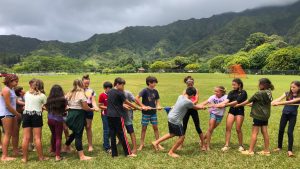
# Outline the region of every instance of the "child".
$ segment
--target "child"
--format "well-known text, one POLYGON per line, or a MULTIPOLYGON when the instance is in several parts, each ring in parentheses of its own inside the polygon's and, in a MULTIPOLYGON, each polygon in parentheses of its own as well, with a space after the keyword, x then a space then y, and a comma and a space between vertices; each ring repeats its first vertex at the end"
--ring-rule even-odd
POLYGON ((242 103, 236 105, 235 107, 245 106, 247 104, 252 103, 252 106, 250 115, 253 119, 253 123, 251 140, 249 150, 243 151, 242 150, 242 154, 247 155, 254 155, 254 149, 257 139, 257 135, 260 128, 263 135, 264 141, 264 150, 257 153, 259 154, 268 156, 270 155, 269 146, 269 137, 267 129, 268 124, 268 120, 270 116, 271 109, 272 95, 271 91, 274 90, 274 87, 270 80, 266 78, 263 78, 259 80, 259 90, 261 91, 256 92, 250 99, 245 101, 242 103))
MULTIPOLYGON (((134 132, 133 123, 133 112, 132 108, 128 106, 125 103, 124 107, 126 112, 127 112, 127 116, 125 116, 125 126, 128 134, 130 135, 133 147, 132 154, 136 155, 137 153, 137 148, 136 137, 134 132)), ((130 91, 126 90, 124 91, 125 97, 130 103, 135 102, 135 98, 133 94, 130 91)))
POLYGON ((192 103, 192 98, 197 94, 197 90, 193 87, 188 87, 184 95, 180 95, 177 100, 176 103, 169 113, 168 116, 168 121, 169 133, 154 141, 152 143, 153 146, 156 151, 160 150, 158 146, 160 143, 165 141, 175 136, 179 136, 179 137, 171 149, 169 150, 168 155, 175 158, 180 157, 179 155, 175 153, 175 152, 180 145, 184 142, 185 137, 183 127, 183 119, 188 110, 193 108, 196 109, 203 109, 203 106, 199 105, 194 105, 193 101, 192 103))
POLYGON ((121 78, 116 78, 114 82, 114 88, 108 91, 107 109, 107 113, 109 129, 111 142, 112 156, 113 157, 119 156, 118 155, 118 153, 116 143, 116 137, 117 135, 119 139, 121 144, 122 144, 125 156, 133 157, 136 155, 132 155, 130 151, 130 147, 127 141, 126 134, 125 136, 124 129, 124 119, 122 119, 126 116, 126 112, 124 111, 123 104, 126 104, 134 108, 139 109, 141 108, 138 108, 132 104, 125 98, 124 91, 125 80, 121 78))
MULTIPOLYGON (((16 106, 16 110, 22 115, 24 110, 25 104, 24 96, 25 94, 25 90, 24 92, 23 87, 18 86, 14 89, 15 91, 15 93, 17 97, 16 106)), ((16 143, 14 144, 19 145, 19 131, 22 120, 21 118, 19 119, 18 120, 18 125, 16 125, 15 131, 16 143)), ((20 153, 18 152, 14 152, 18 154, 20 153)))
MULTIPOLYGON (((199 118, 198 111, 194 109, 189 109, 183 119, 183 129, 185 134, 187 129, 188 123, 190 116, 192 117, 194 124, 196 130, 199 136, 201 147, 201 148, 203 151, 206 150, 204 143, 204 138, 203 133, 200 127, 200 122, 199 118)), ((184 78, 184 82, 187 86, 188 87, 194 87, 194 79, 190 76, 188 76, 184 78)), ((192 102, 195 104, 199 103, 198 102, 199 96, 197 88, 196 91, 196 95, 191 98, 192 102)), ((185 94, 185 91, 184 92, 185 94)))
MULTIPOLYGON (((152 76, 148 76, 146 79, 146 83, 148 87, 143 89, 136 98, 136 103, 140 106, 145 110, 146 108, 146 111, 142 111, 142 121, 141 119, 142 128, 140 146, 138 150, 140 151, 142 150, 144 146, 144 142, 147 128, 149 122, 151 123, 154 131, 154 133, 156 140, 159 138, 158 123, 157 118, 156 109, 161 110, 159 99, 160 99, 158 91, 155 88, 158 82, 157 78, 152 76), (142 96, 142 102, 139 101, 142 96)), ((159 146, 160 149, 164 149, 160 144, 159 146)))
POLYGON ((239 146, 238 150, 240 151, 244 151, 243 142, 242 126, 244 119, 244 106, 243 106, 236 108, 234 106, 247 100, 247 93, 243 88, 243 83, 241 79, 237 78, 236 78, 232 80, 232 86, 233 90, 229 92, 227 99, 223 102, 217 105, 214 107, 223 108, 226 106, 230 106, 227 117, 226 124, 225 145, 221 150, 225 152, 229 150, 230 149, 229 145, 230 141, 232 127, 235 121, 236 123, 236 129, 238 138, 239 146))
MULTIPOLYGON (((16 111, 16 97, 15 93, 13 89, 18 85, 19 77, 14 74, 7 74, 5 77, 4 82, 3 82, 5 86, 2 90, 0 97, 0 119, 2 123, 5 132, 4 133, 4 137, 2 141, 2 154, 1 161, 8 161, 15 160, 15 158, 11 157, 8 156, 8 149, 10 141, 10 138, 15 135, 14 130, 16 127, 18 118, 21 118, 21 114, 16 111)), ((14 152, 18 152, 18 147, 15 140, 13 140, 13 150, 14 152)), ((14 136, 13 139, 17 139, 14 136)))
POLYGON ((91 160, 92 158, 93 157, 86 156, 83 151, 82 140, 83 133, 85 122, 85 115, 86 111, 90 111, 88 112, 94 111, 94 108, 90 108, 87 103, 87 98, 85 95, 82 81, 77 79, 73 81, 73 89, 65 96, 68 102, 68 114, 66 119, 66 123, 69 128, 73 131, 66 142, 65 145, 64 151, 66 152, 70 152, 71 148, 70 147, 71 143, 75 140, 75 146, 78 153, 79 159, 83 161, 86 160, 91 160))
POLYGON ((63 117, 65 114, 67 105, 67 101, 64 96, 64 93, 62 87, 58 85, 55 85, 51 88, 49 96, 45 105, 46 108, 48 112, 48 125, 50 129, 51 133, 51 153, 55 153, 55 160, 58 161, 62 160, 60 153, 61 151, 61 146, 63 127, 63 121, 64 121, 63 117))
MULTIPOLYGON (((82 77, 82 81, 84 88, 85 94, 87 97, 87 102, 90 108, 95 108, 95 111, 98 111, 99 109, 96 103, 95 97, 96 95, 95 91, 89 87, 90 85, 90 80, 89 75, 86 75, 82 77)), ((87 112, 85 113, 86 119, 85 127, 87 135, 88 145, 88 151, 91 152, 93 151, 92 136, 92 122, 94 114, 93 111, 91 112, 87 112)))
POLYGON ((278 140, 278 147, 273 151, 276 152, 282 150, 283 137, 284 135, 285 128, 288 122, 289 122, 288 131, 288 157, 293 157, 294 155, 292 151, 294 138, 293 134, 296 123, 298 111, 298 105, 287 105, 290 104, 295 103, 300 101, 300 82, 298 81, 293 81, 290 85, 290 91, 286 92, 280 97, 272 102, 272 105, 276 106, 279 105, 285 105, 282 111, 282 114, 279 127, 278 140), (283 102, 279 102, 284 99, 287 101, 283 102))
POLYGON ((226 91, 224 87, 222 86, 216 86, 214 90, 215 95, 210 96, 208 100, 200 104, 203 106, 203 107, 208 104, 212 105, 211 106, 210 110, 209 108, 210 118, 209 123, 209 127, 207 131, 205 136, 206 144, 206 150, 210 151, 210 143, 212 134, 214 130, 221 122, 222 121, 225 110, 225 108, 217 108, 213 106, 226 100, 227 98, 226 91))
POLYGON ((38 159, 41 161, 50 159, 48 158, 43 156, 42 141, 42 132, 43 120, 42 115, 43 107, 46 102, 46 96, 39 90, 39 86, 40 82, 37 81, 33 82, 30 88, 30 91, 25 93, 25 108, 23 114, 23 125, 22 123, 23 131, 23 141, 22 145, 23 153, 23 157, 22 161, 27 163, 28 159, 28 147, 30 139, 31 132, 33 131, 33 134, 38 155, 38 159))
POLYGON ((99 106, 102 110, 103 110, 101 114, 102 121, 103 127, 103 147, 106 152, 110 154, 111 152, 111 147, 109 141, 109 129, 107 115, 107 101, 108 97, 107 94, 109 90, 113 87, 112 83, 107 81, 108 82, 104 82, 103 86, 104 90, 104 92, 99 95, 99 100, 98 98, 99 106))

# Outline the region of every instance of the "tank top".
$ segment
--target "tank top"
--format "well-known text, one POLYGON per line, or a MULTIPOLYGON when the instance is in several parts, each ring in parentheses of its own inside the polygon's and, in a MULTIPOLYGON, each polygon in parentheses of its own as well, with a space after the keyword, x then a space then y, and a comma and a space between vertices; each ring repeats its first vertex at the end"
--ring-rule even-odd
MULTIPOLYGON (((5 104, 4 98, 1 94, 0 99, 0 116, 14 115, 7 109, 7 108, 5 104)), ((16 108, 16 95, 13 89, 11 89, 7 87, 5 87, 9 89, 10 95, 10 101, 11 105, 15 110, 16 108)))

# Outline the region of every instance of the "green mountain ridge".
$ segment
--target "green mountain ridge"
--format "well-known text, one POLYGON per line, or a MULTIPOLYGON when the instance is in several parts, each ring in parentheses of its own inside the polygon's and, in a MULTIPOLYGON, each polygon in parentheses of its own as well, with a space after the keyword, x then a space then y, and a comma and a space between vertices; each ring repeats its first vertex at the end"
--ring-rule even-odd
POLYGON ((106 34, 96 34, 86 40, 73 43, 66 43, 58 41, 43 41, 33 38, 27 38, 15 35, 0 35, 0 64, 11 65, 17 63, 23 58, 30 55, 43 56, 54 56, 61 55, 75 58, 95 61, 100 64, 104 63, 108 60, 119 60, 125 57, 131 57, 136 61, 146 60, 151 61, 159 59, 164 59, 180 55, 184 56, 196 54, 200 57, 206 58, 221 54, 231 54, 236 52, 244 46, 247 37, 251 34, 257 32, 262 32, 269 35, 276 34, 282 36, 287 43, 294 45, 300 44, 300 0, 296 3, 284 6, 265 7, 247 10, 237 13, 231 12, 212 16, 208 18, 196 19, 180 20, 164 26, 143 26, 127 27, 117 32, 106 34))

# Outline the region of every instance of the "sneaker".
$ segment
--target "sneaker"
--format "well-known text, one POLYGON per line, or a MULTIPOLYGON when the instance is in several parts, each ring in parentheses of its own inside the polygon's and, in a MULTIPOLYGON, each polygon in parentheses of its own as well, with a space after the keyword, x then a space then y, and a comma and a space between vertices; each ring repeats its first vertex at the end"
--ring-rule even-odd
POLYGON ((270 156, 272 154, 268 151, 269 152, 263 151, 259 151, 261 152, 257 152, 257 154, 265 156, 270 156))
POLYGON ((250 152, 247 150, 245 151, 241 151, 242 154, 245 155, 253 156, 254 154, 254 152, 250 152))
POLYGON ((105 149, 106 153, 111 154, 112 152, 112 150, 111 149, 107 149, 106 151, 105 149))
POLYGON ((228 151, 230 148, 229 146, 224 146, 221 150, 224 152, 228 151))
POLYGON ((239 152, 244 151, 245 151, 245 150, 243 146, 239 146, 238 151, 241 151, 239 152))

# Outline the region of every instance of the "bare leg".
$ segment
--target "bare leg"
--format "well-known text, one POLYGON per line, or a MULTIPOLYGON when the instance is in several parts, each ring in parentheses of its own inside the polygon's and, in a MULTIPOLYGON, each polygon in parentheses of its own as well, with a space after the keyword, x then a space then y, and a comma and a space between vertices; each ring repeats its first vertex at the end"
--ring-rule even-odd
POLYGON ((174 135, 169 133, 156 140, 152 142, 152 144, 155 150, 158 151, 159 149, 158 145, 162 142, 163 142, 173 137, 174 137, 174 135))
POLYGON ((85 125, 87 135, 88 145, 88 150, 89 152, 93 151, 92 136, 92 119, 86 119, 86 127, 85 125))
POLYGON ((210 119, 209 123, 209 127, 205 136, 206 140, 207 151, 208 150, 210 150, 210 146, 211 136, 214 130, 218 125, 218 122, 217 124, 215 119, 210 119))
MULTIPOLYGON (((154 132, 155 138, 156 140, 159 139, 159 133, 158 126, 156 125, 152 125, 154 132)), ((164 146, 163 148, 160 144, 158 145, 159 149, 164 150, 164 146)))
POLYGON ((34 139, 36 148, 38 155, 38 157, 40 161, 46 160, 49 158, 44 157, 43 153, 42 144, 42 128, 40 127, 38 128, 33 128, 34 139))
POLYGON ((140 142, 140 146, 138 150, 141 151, 144 147, 145 133, 146 135, 147 126, 142 126, 141 138, 140 142))
POLYGON ((137 146, 135 133, 131 133, 130 136, 132 141, 133 147, 132 154, 137 154, 137 146))
POLYGON ((170 156, 175 158, 180 157, 179 155, 175 153, 175 152, 180 145, 184 142, 185 136, 180 136, 173 146, 170 150, 168 154, 169 156, 170 154, 170 156))
POLYGON ((13 127, 12 138, 13 154, 15 157, 20 155, 19 150, 19 129, 20 125, 18 123, 18 119, 19 118, 15 117, 13 119, 13 127))
POLYGON ((23 162, 27 162, 28 160, 28 147, 30 142, 32 130, 31 128, 24 128, 23 131, 23 139, 22 146, 23 156, 22 160, 23 162))
POLYGON ((242 146, 243 146, 243 138, 242 127, 244 119, 244 116, 238 116, 240 115, 236 116, 236 130, 238 137, 239 145, 242 146))
POLYGON ((269 136, 267 128, 267 126, 262 126, 261 129, 262 135, 263 133, 264 143, 264 151, 266 152, 270 152, 269 147, 269 136))
POLYGON ((230 142, 231 134, 232 127, 235 120, 235 119, 234 115, 233 115, 229 113, 228 114, 226 123, 226 127, 225 142, 225 146, 229 146, 230 142))
POLYGON ((250 154, 252 152, 254 152, 254 148, 257 140, 257 137, 259 130, 260 127, 256 126, 253 126, 252 130, 252 134, 251 139, 249 150, 250 154))
POLYGON ((15 160, 15 158, 11 157, 8 156, 8 149, 10 141, 11 136, 13 131, 13 118, 4 118, 3 117, 2 122, 4 128, 4 132, 5 130, 2 146, 2 155, 1 160, 4 161, 8 161, 15 160))

